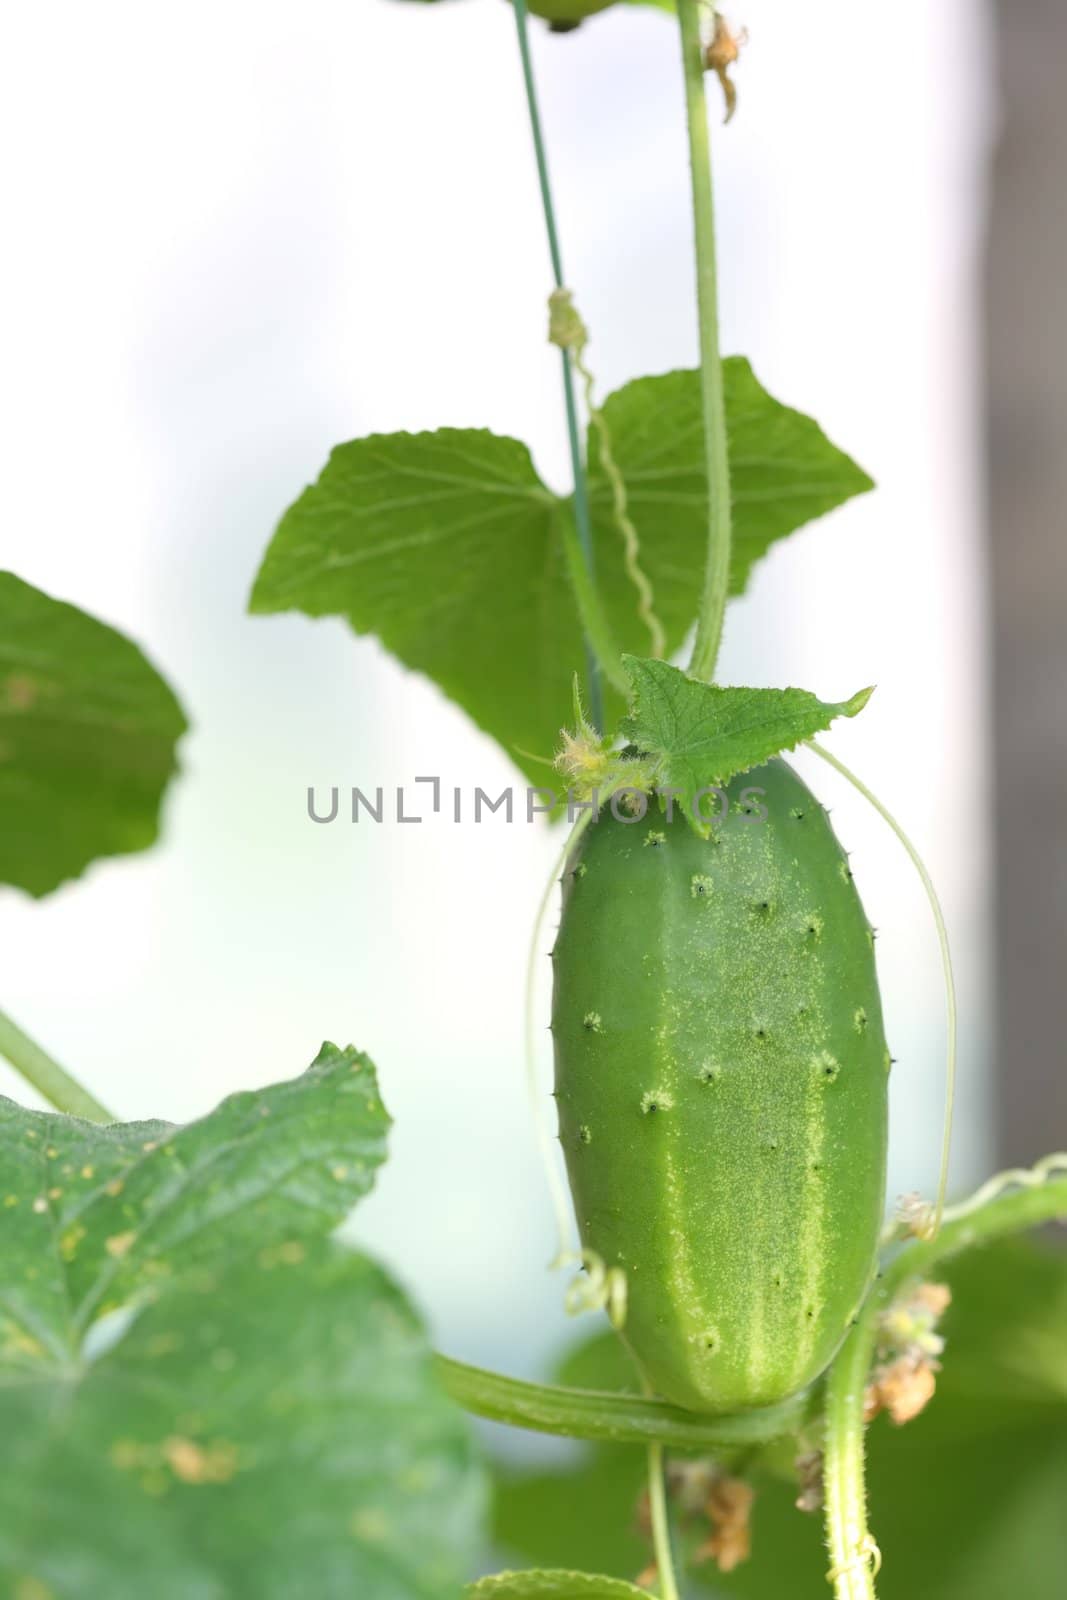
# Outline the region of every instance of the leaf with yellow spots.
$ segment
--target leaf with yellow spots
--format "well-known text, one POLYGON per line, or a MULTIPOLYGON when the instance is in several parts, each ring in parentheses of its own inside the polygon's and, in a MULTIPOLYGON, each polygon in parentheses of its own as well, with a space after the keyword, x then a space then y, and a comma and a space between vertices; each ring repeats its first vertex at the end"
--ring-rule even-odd
POLYGON ((0 1389, 6 1467, 0 1483, 0 1594, 12 1594, 16 1577, 29 1572, 58 1600, 288 1600, 300 1594, 365 1596, 377 1600, 455 1600, 478 1555, 485 1488, 466 1422, 437 1386, 427 1336, 407 1300, 378 1265, 327 1240, 314 1240, 283 1269, 249 1259, 234 1268, 196 1274, 119 1329, 110 1346, 46 1381, 15 1382, 0 1389))
POLYGON ((160 1293, 162 1283, 194 1268, 260 1251, 278 1252, 278 1264, 298 1263, 303 1238, 330 1232, 369 1189, 384 1157, 388 1125, 372 1063, 361 1052, 324 1045, 316 1061, 298 1079, 230 1097, 206 1117, 184 1126, 137 1122, 100 1127, 58 1115, 33 1112, 0 1098, 0 1193, 27 1197, 27 1206, 12 1208, 5 1229, 4 1275, 0 1285, 0 1341, 6 1321, 49 1331, 48 1346, 57 1353, 77 1346, 100 1313, 160 1293), (58 1171, 72 1174, 64 1183, 49 1183, 58 1171))
POLYGON ((376 1600, 454 1600, 475 1561, 484 1491, 465 1423, 437 1386, 426 1339, 415 1311, 377 1265, 332 1243, 329 1235, 374 1182, 389 1124, 371 1062, 358 1051, 325 1045, 310 1069, 293 1081, 230 1097, 205 1118, 182 1128, 156 1122, 97 1126, 0 1102, 0 1193, 27 1201, 5 1209, 0 1258, 0 1431, 5 1441, 5 1469, 0 1481, 0 1595, 15 1594, 27 1578, 64 1600, 285 1600, 302 1593, 374 1596, 376 1600))

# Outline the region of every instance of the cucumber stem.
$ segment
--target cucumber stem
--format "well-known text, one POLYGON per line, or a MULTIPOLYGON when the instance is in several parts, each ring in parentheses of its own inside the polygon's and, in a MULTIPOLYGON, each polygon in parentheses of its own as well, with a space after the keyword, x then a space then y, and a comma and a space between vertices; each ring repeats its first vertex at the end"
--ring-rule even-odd
MULTIPOLYGON (((529 39, 527 0, 513 0, 521 64, 549 252, 555 287, 564 288, 561 251, 529 39)), ((561 349, 565 411, 573 480, 574 517, 588 584, 595 588, 595 566, 584 462, 579 432, 577 407, 570 351, 561 349)), ((599 731, 605 727, 600 663, 592 643, 587 635, 586 642, 587 675, 591 721, 599 731)))
POLYGON ((0 1011, 0 1053, 22 1077, 59 1111, 94 1122, 107 1123, 115 1121, 115 1117, 4 1013, 0 1011))
POLYGON ((909 1280, 926 1277, 935 1266, 958 1252, 1067 1216, 1067 1156, 1053 1154, 1029 1171, 1005 1173, 987 1183, 969 1200, 945 1211, 939 1234, 907 1244, 888 1262, 861 1310, 857 1323, 831 1368, 826 1387, 825 1490, 827 1538, 835 1600, 874 1600, 878 1552, 867 1525, 864 1473, 864 1397, 876 1347, 880 1319, 909 1280))
POLYGON ((708 539, 704 582, 689 672, 693 677, 710 680, 713 676, 721 640, 728 591, 731 549, 731 499, 723 381, 719 337, 716 244, 709 131, 705 95, 699 0, 678 0, 685 87, 686 115, 692 190, 705 465, 708 501, 708 539))
POLYGON ((654 1557, 656 1564, 661 1600, 679 1600, 672 1552, 663 1455, 663 1446, 658 1443, 648 1446, 648 1486, 654 1557))

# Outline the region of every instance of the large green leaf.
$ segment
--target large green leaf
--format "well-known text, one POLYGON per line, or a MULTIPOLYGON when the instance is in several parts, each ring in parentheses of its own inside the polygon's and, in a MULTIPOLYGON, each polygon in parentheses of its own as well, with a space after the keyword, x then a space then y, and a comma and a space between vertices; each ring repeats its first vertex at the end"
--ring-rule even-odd
POLYGON ((164 1288, 167 1280, 193 1266, 240 1258, 280 1237, 289 1240, 328 1233, 371 1186, 375 1169, 384 1161, 388 1117, 380 1100, 373 1066, 362 1053, 326 1044, 307 1073, 289 1082, 229 1097, 210 1115, 183 1127, 141 1122, 101 1127, 58 1115, 33 1112, 0 1098, 0 1191, 5 1209, 0 1269, 0 1337, 11 1346, 18 1365, 63 1358, 102 1313, 164 1288))
MULTIPOLYGON (((878 1582, 879 1600, 997 1600, 1024 1591, 1029 1600, 1059 1600, 1067 1562, 1067 1309, 1067 1258, 1060 1252, 1014 1241, 959 1258, 945 1270, 955 1298, 942 1326, 949 1340, 934 1400, 919 1418, 900 1429, 879 1418, 868 1433, 870 1518, 885 1560, 878 1582)), ((574 1471, 516 1476, 510 1468, 499 1472, 496 1518, 497 1536, 507 1551, 530 1562, 593 1569, 631 1578, 646 1555, 633 1534, 633 1507, 642 1482, 641 1452, 616 1446, 591 1449, 574 1471)), ((827 1592, 820 1518, 795 1511, 792 1488, 762 1473, 755 1509, 753 1559, 727 1576, 702 1566, 687 1578, 700 1594, 780 1600, 784 1572, 794 1600, 820 1600, 827 1592)), ((614 1345, 592 1340, 570 1372, 595 1386, 619 1377, 614 1345)))
POLYGON ((238 1266, 204 1272, 142 1313, 112 1347, 94 1360, 71 1351, 66 1364, 5 1386, 0 1396, 5 1458, 0 1491, 0 1592, 70 1600, 276 1600, 309 1593, 325 1600, 453 1600, 476 1552, 482 1493, 466 1426, 435 1386, 426 1339, 405 1298, 376 1265, 323 1240, 269 1246, 238 1266))
POLYGON ((320 479, 285 514, 267 553, 250 601, 254 613, 299 609, 313 616, 344 614, 358 633, 373 632, 406 665, 426 674, 521 762, 518 749, 551 755, 568 711, 574 667, 582 659, 580 631, 568 586, 556 524, 567 508, 541 484, 525 445, 483 430, 443 429, 435 433, 373 436, 336 447, 320 479))
POLYGON ((872 691, 866 688, 844 703, 823 703, 808 691, 720 687, 695 680, 666 662, 627 657, 623 661, 635 695, 631 714, 623 721, 623 732, 643 755, 654 759, 657 786, 678 796, 687 820, 698 832, 707 833, 710 827, 701 821, 697 797, 707 788, 719 786, 828 727, 839 716, 853 717, 866 705, 872 691))
MULTIPOLYGON (((675 627, 692 623, 702 583, 707 539, 707 502, 703 447, 703 415, 698 371, 679 370, 631 381, 606 399, 603 410, 611 432, 612 451, 625 480, 630 509, 641 537, 642 562, 655 588, 658 611, 675 627)), ((830 442, 814 419, 773 399, 757 380, 746 358, 731 357, 722 362, 733 512, 730 594, 743 593, 755 564, 775 542, 874 486, 854 461, 830 442)), ((612 539, 609 487, 603 476, 596 430, 590 436, 590 489, 600 539, 612 539)))
POLYGON ((427 1341, 415 1313, 378 1267, 327 1237, 369 1187, 384 1156, 388 1121, 369 1060, 328 1045, 300 1079, 227 1099, 210 1115, 184 1128, 150 1122, 102 1127, 0 1104, 0 1429, 7 1451, 0 1486, 0 1593, 63 1600, 279 1600, 302 1591, 340 1600, 362 1593, 384 1600, 452 1600, 476 1558, 482 1487, 465 1423, 436 1386, 427 1341))
POLYGON ((142 850, 157 838, 162 795, 176 768, 175 745, 186 728, 184 715, 170 688, 129 639, 74 607, 54 599, 7 572, 0 572, 0 881, 39 897, 79 874, 95 858, 142 850))
MULTIPOLYGON (((442 429, 434 433, 378 435, 337 446, 320 478, 285 513, 266 554, 250 599, 253 613, 301 610, 312 616, 343 615, 358 633, 374 633, 404 664, 426 674, 507 750, 537 784, 545 771, 532 757, 551 755, 571 712, 573 674, 584 662, 581 630, 562 548, 562 530, 573 509, 542 484, 525 445, 483 430, 442 429)), ((678 648, 695 619, 706 540, 706 500, 700 451, 700 397, 697 373, 681 372, 630 383, 604 403, 619 461, 632 486, 631 503, 670 652, 678 648)), ((743 360, 731 359, 723 365, 733 467, 737 553, 731 574, 734 592, 741 590, 754 561, 776 539, 870 485, 867 477, 829 444, 814 423, 769 398, 743 360)), ((595 432, 590 441, 589 483, 598 588, 620 648, 639 654, 648 649, 648 633, 638 617, 595 432)), ((608 694, 608 725, 623 707, 608 694)))

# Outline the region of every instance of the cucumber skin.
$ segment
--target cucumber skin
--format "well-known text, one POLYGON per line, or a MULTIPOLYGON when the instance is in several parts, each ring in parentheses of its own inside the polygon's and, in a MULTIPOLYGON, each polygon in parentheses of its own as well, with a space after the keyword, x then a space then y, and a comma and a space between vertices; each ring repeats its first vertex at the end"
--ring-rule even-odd
POLYGON ((560 1133, 583 1244, 627 1274, 628 1310, 623 1336, 649 1382, 665 1398, 692 1410, 711 1413, 774 1403, 805 1387, 825 1369, 843 1339, 873 1276, 884 1205, 889 1064, 873 952, 873 933, 824 809, 792 768, 778 758, 729 784, 730 814, 702 841, 680 814, 669 823, 653 800, 643 820, 617 823, 607 811, 586 831, 565 871, 562 919, 554 951, 553 1029, 560 1133), (745 814, 740 791, 755 786, 765 791, 766 821, 745 814))

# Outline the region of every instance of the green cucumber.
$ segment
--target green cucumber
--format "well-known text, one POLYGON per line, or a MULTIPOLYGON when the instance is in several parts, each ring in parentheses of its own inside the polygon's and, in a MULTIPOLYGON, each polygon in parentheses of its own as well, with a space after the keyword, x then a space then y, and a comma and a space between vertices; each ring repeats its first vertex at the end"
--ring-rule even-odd
POLYGON ((691 1410, 710 1412, 776 1403, 807 1385, 825 1369, 846 1333, 873 1275, 884 1204, 889 1064, 873 952, 873 934, 826 812, 791 767, 779 758, 733 781, 709 840, 700 838, 679 813, 669 821, 651 800, 644 818, 616 821, 607 810, 585 832, 565 871, 562 918, 555 947, 553 1013, 559 1126, 583 1245, 627 1277, 628 1307, 623 1335, 650 1384, 665 1398, 691 1410))

